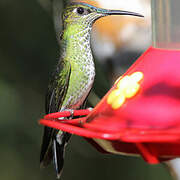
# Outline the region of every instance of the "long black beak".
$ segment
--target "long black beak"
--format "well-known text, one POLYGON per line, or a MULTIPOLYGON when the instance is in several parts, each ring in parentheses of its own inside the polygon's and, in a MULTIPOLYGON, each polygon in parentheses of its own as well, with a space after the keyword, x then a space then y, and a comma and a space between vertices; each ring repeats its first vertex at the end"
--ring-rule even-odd
POLYGON ((144 17, 144 16, 138 13, 126 11, 118 10, 109 10, 97 8, 97 12, 100 13, 107 15, 128 15, 133 16, 144 17))

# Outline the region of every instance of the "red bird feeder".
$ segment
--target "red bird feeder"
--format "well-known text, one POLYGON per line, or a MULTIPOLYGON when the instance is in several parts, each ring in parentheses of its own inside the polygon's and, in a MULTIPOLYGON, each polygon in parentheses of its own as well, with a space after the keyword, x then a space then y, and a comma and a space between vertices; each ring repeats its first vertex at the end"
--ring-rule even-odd
MULTIPOLYGON (((88 138, 98 149, 104 152, 110 153, 132 155, 140 155, 149 163, 158 163, 164 160, 172 159, 180 156, 180 51, 172 48, 178 48, 178 44, 176 40, 171 39, 172 31, 169 31, 168 38, 163 34, 170 26, 172 20, 166 23, 166 28, 159 28, 163 26, 164 27, 163 20, 156 22, 157 18, 166 18, 165 14, 170 12, 170 10, 166 11, 166 8, 160 8, 159 1, 152 1, 152 6, 154 14, 153 22, 154 38, 155 36, 154 47, 150 47, 129 69, 125 74, 116 81, 114 85, 97 106, 91 111, 81 111, 81 114, 75 114, 78 115, 84 115, 88 114, 86 117, 72 120, 59 120, 59 113, 48 115, 40 121, 41 124, 55 128, 88 138), (160 9, 165 11, 160 11, 160 9)), ((169 2, 172 8, 173 2, 169 2)), ((67 111, 67 115, 71 115, 67 111)), ((168 9, 168 4, 165 4, 168 9)))

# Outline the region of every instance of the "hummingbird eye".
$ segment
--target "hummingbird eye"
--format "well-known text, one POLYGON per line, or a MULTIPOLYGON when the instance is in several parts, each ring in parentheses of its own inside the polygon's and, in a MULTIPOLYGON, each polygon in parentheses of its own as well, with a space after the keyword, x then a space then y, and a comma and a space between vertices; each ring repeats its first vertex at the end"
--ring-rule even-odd
POLYGON ((76 9, 76 13, 80 15, 86 15, 90 13, 90 10, 88 9, 84 9, 83 7, 79 7, 76 9))
POLYGON ((81 15, 84 13, 84 8, 80 7, 77 8, 77 13, 81 15))

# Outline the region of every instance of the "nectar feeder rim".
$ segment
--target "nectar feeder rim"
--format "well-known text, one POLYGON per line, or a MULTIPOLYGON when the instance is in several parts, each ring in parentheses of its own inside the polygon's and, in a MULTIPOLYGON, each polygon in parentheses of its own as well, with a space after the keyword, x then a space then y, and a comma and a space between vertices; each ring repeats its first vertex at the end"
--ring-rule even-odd
POLYGON ((125 129, 120 131, 122 132, 98 132, 91 129, 88 129, 87 123, 86 122, 83 126, 83 122, 85 122, 86 118, 84 117, 85 118, 81 118, 70 120, 62 120, 64 121, 54 120, 42 119, 38 122, 41 124, 50 127, 60 130, 68 132, 72 134, 76 134, 76 135, 85 137, 90 138, 94 138, 108 140, 121 140, 121 141, 134 143, 135 142, 176 142, 180 141, 180 129, 175 130, 171 131, 165 130, 157 130, 137 129, 125 129))

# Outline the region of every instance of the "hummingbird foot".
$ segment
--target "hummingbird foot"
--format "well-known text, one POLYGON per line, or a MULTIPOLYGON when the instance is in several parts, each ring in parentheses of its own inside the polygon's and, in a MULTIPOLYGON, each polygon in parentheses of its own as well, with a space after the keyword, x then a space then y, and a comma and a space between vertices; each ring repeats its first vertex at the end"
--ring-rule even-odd
MULTIPOLYGON (((74 116, 74 110, 72 109, 65 109, 62 111, 66 111, 70 112, 70 116, 68 116, 68 119, 72 119, 74 116)), ((64 120, 64 117, 60 117, 60 118, 57 119, 59 120, 64 120)))

